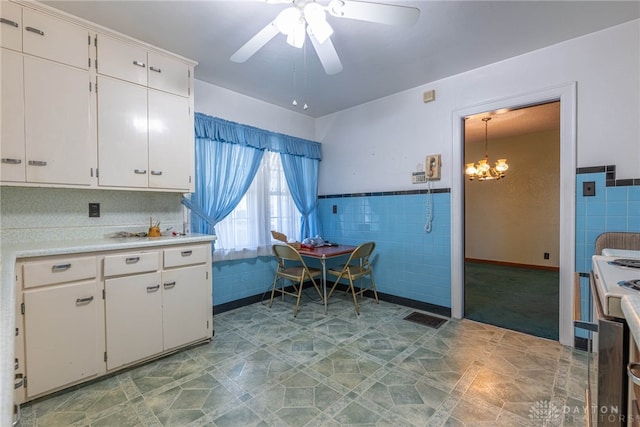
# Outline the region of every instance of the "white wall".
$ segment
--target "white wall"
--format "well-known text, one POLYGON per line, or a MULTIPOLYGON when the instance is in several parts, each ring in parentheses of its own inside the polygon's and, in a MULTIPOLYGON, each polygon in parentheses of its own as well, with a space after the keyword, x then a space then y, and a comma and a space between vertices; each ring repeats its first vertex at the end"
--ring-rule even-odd
POLYGON ((196 79, 195 83, 194 94, 195 111, 223 119, 279 133, 315 141, 315 127, 313 118, 225 89, 196 79))
POLYGON ((576 80, 578 93, 577 122, 577 167, 616 164, 618 178, 640 178, 640 19, 631 22, 428 84, 321 118, 316 121, 316 137, 323 145, 323 160, 320 167, 319 195, 409 189, 417 189, 410 181, 411 173, 427 154, 442 153, 442 180, 435 184, 435 188, 451 188, 453 174, 461 173, 462 164, 452 164, 453 111, 509 97, 513 97, 576 80), (422 102, 422 92, 435 88, 436 101, 426 104, 422 102))

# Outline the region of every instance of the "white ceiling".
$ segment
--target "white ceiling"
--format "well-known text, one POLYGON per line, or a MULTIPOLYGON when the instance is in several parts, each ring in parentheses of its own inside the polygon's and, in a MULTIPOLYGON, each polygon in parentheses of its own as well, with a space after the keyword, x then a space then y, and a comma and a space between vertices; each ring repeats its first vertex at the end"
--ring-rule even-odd
MULTIPOLYGON (((332 39, 344 67, 341 73, 331 76, 326 75, 312 48, 307 51, 304 66, 304 50, 288 46, 283 35, 277 36, 245 63, 233 63, 228 58, 249 39, 272 20, 288 4, 267 4, 264 0, 206 1, 147 0, 143 1, 97 0, 57 0, 44 3, 197 61, 195 78, 313 117, 318 117, 449 76, 638 18, 640 14, 640 1, 407 1, 387 0, 383 2, 415 7, 422 11, 417 24, 408 28, 327 17, 335 32, 332 39), (296 89, 293 83, 293 62, 296 61, 296 89), (301 107, 305 102, 310 106, 305 112, 301 107), (294 98, 299 102, 297 108, 291 104, 294 98)), ((325 5, 328 0, 317 0, 325 5)))

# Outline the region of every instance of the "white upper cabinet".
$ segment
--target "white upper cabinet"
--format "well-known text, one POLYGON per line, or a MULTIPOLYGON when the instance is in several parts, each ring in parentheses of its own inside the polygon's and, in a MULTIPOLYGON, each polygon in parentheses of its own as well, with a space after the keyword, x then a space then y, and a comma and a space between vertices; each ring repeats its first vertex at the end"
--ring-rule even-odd
POLYGON ((4 181, 25 182, 25 145, 24 122, 23 71, 23 56, 18 53, 4 49, 0 49, 1 61, 1 112, 2 116, 0 132, 1 150, 0 180, 4 181))
POLYGON ((42 59, 24 56, 25 137, 26 143, 26 178, 28 182, 41 183, 91 185, 91 168, 93 164, 90 158, 95 139, 90 133, 90 94, 88 88, 88 80, 86 71, 42 59))
POLYGON ((190 178, 192 173, 193 155, 193 138, 192 134, 193 120, 189 112, 189 99, 150 89, 148 93, 149 137, 149 187, 188 190, 190 186, 190 178))
POLYGON ((5 1, 0 1, 0 46, 19 51, 22 51, 22 8, 12 3, 5 1))
POLYGON ((148 184, 148 140, 147 117, 147 88, 118 80, 100 76, 98 80, 98 118, 99 126, 98 131, 99 185, 104 186, 147 188, 148 184))
POLYGON ((186 97, 190 94, 189 86, 190 82, 190 72, 189 68, 184 62, 178 61, 167 56, 149 52, 148 57, 149 66, 148 71, 148 86, 152 88, 186 97))
POLYGON ((24 8, 23 13, 23 52, 29 54, 86 70, 89 68, 89 54, 90 36, 87 30, 81 27, 30 9, 24 8))
POLYGON ((104 35, 99 35, 97 45, 97 69, 98 73, 145 86, 147 85, 147 51, 141 46, 123 42, 111 37, 104 35))
POLYGON ((99 33, 97 44, 97 59, 98 63, 97 70, 98 74, 105 75, 185 97, 190 97, 190 66, 184 61, 154 52, 149 51, 140 45, 136 45, 99 33))

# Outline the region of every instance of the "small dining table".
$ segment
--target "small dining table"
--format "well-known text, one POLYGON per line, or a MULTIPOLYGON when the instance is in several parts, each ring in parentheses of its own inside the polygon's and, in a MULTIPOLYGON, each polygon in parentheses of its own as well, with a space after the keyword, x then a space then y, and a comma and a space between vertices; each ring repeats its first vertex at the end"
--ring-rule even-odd
POLYGON ((306 257, 320 260, 322 267, 322 276, 323 298, 325 313, 326 315, 328 311, 327 301, 326 268, 326 263, 327 259, 336 258, 341 256, 350 255, 357 247, 355 246, 334 244, 332 245, 327 245, 311 248, 300 248, 298 251, 302 257, 306 257))

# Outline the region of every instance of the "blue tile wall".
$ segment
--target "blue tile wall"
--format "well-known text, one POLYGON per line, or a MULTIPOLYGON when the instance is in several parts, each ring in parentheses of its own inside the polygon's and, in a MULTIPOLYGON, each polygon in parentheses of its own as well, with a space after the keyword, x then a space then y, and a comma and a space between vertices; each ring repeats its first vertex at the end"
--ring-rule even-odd
POLYGON ((428 194, 371 195, 359 197, 330 197, 319 200, 319 213, 322 235, 328 241, 354 245, 367 241, 375 241, 374 274, 378 291, 383 293, 451 308, 450 209, 450 193, 433 193, 433 216, 432 230, 429 234, 423 229, 426 221, 427 202, 428 194), (334 204, 338 213, 332 213, 334 204))
MULTIPOLYGON (((587 274, 591 269, 591 258, 595 251, 595 240, 602 232, 640 232, 640 186, 635 185, 621 186, 607 186, 606 173, 601 171, 594 173, 579 173, 576 177, 576 260, 575 271, 583 274, 580 278, 582 310, 582 320, 591 320, 591 310, 589 303, 591 296, 587 274), (583 182, 595 182, 596 196, 582 196, 583 182)), ((578 331, 577 336, 585 336, 584 332, 578 331)))
POLYGON ((271 289, 272 282, 275 272, 276 262, 270 257, 259 257, 229 261, 218 261, 213 263, 213 302, 214 306, 262 294, 271 289))

